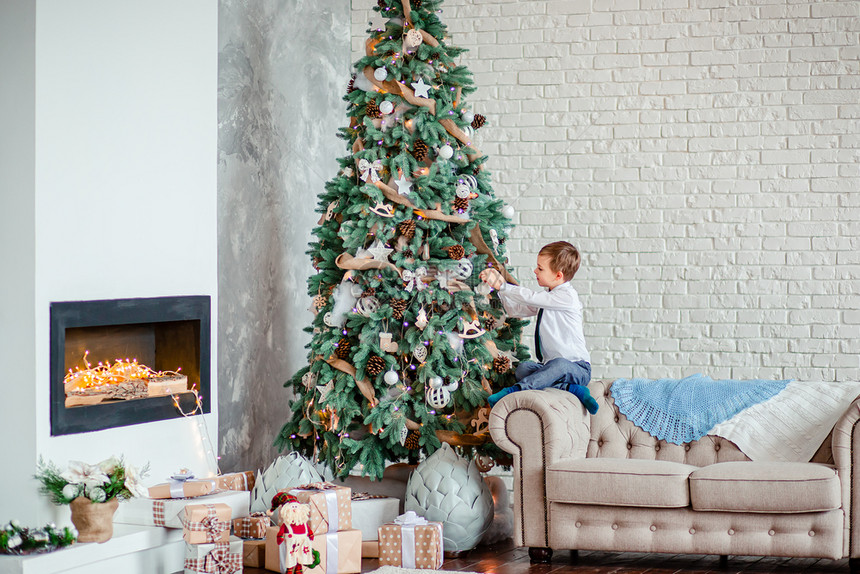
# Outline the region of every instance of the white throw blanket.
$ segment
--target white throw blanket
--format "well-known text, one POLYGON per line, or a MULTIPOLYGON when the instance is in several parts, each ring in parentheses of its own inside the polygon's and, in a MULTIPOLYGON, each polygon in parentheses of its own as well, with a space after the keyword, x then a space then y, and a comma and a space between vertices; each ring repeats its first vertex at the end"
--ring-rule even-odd
POLYGON ((753 461, 779 461, 808 462, 816 452, 835 424, 855 398, 860 397, 860 382, 791 382, 781 392, 769 399, 745 409, 726 421, 715 426, 708 434, 717 435, 731 441, 753 461))

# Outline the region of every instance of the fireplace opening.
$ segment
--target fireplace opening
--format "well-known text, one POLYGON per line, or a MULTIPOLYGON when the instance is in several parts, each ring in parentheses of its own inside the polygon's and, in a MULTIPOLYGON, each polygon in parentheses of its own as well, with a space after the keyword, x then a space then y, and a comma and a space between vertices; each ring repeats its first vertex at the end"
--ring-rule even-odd
POLYGON ((210 413, 210 296, 184 296, 176 297, 56 302, 50 304, 51 330, 51 436, 94 431, 186 416, 190 413, 210 413))

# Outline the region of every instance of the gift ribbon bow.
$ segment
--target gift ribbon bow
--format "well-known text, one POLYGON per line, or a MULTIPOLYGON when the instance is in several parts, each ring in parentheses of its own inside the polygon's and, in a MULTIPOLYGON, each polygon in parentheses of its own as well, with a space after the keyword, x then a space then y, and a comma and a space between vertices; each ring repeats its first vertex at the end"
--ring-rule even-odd
POLYGON ((359 162, 358 167, 361 174, 361 179, 366 182, 370 182, 375 183, 380 181, 381 179, 378 172, 383 168, 381 160, 374 160, 372 163, 362 158, 359 162))
POLYGON ((415 287, 419 292, 427 287, 422 280, 427 274, 427 269, 424 267, 419 267, 413 271, 409 270, 403 270, 402 274, 402 278, 406 285, 406 291, 411 292, 415 287))
POLYGON ((418 515, 413 511, 407 511, 407 512, 399 516, 394 520, 395 524, 403 526, 413 526, 427 525, 428 521, 425 518, 418 515))
POLYGON ((207 540, 211 542, 217 540, 222 533, 229 530, 230 526, 229 522, 218 519, 217 515, 217 511, 213 505, 207 505, 207 516, 198 522, 191 522, 184 525, 191 531, 200 531, 207 532, 207 540))
POLYGON ((401 525, 401 563, 403 568, 416 568, 415 533, 415 527, 420 526, 427 525, 428 521, 424 518, 418 515, 413 511, 408 511, 395 519, 395 524, 401 525))
POLYGON ((208 573, 226 574, 230 574, 242 569, 242 558, 238 553, 229 553, 229 543, 218 543, 210 553, 206 555, 204 562, 204 571, 208 573))

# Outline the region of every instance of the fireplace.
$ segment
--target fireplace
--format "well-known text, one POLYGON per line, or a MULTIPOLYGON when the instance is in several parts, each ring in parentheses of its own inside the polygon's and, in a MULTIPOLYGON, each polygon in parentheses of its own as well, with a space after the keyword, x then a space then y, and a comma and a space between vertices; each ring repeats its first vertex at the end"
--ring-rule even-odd
POLYGON ((179 296, 174 297, 52 302, 50 308, 50 414, 52 436, 88 432, 210 412, 210 376, 211 360, 210 327, 210 296, 179 296))

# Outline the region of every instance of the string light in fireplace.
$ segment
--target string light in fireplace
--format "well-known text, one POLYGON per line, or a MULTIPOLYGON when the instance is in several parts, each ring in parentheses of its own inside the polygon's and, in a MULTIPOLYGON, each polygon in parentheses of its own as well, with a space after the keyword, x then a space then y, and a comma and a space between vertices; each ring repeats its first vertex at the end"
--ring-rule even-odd
POLYGON ((87 358, 90 350, 86 350, 83 359, 86 368, 75 367, 75 370, 70 369, 63 382, 66 391, 93 388, 113 384, 118 384, 131 380, 147 380, 169 377, 178 376, 181 367, 174 371, 156 371, 144 365, 140 365, 136 359, 118 359, 112 364, 109 360, 104 363, 100 362, 94 368, 87 358))

